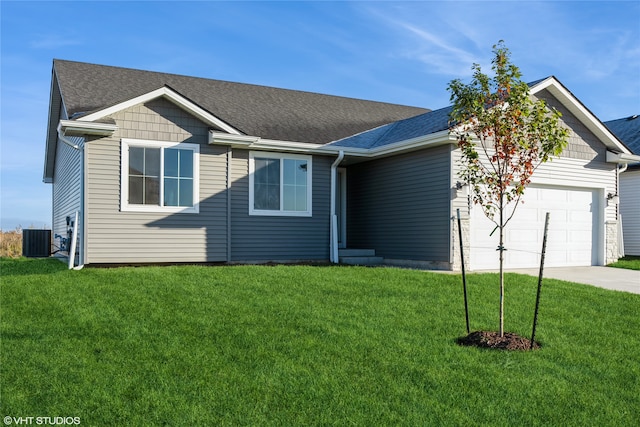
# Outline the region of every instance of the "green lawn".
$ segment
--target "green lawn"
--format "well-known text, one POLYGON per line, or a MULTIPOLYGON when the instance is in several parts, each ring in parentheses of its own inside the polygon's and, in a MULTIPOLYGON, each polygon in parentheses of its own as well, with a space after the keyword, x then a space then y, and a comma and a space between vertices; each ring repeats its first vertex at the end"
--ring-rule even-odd
MULTIPOLYGON (((80 417, 82 426, 231 425, 408 425, 472 425, 635 426, 640 416, 640 296, 552 280, 544 281, 537 335, 543 347, 533 352, 508 352, 457 346, 455 340, 466 333, 460 276, 386 268, 288 266, 184 267, 150 267, 69 271, 55 260, 1 260, 0 416, 49 416, 80 417)), ((506 329, 526 336, 530 334, 537 278, 509 273, 506 286, 506 329)), ((472 329, 497 329, 498 306, 497 274, 471 275, 468 279, 472 329)))
POLYGON ((640 270, 640 256, 627 256, 622 258, 616 262, 608 265, 608 266, 613 267, 629 269, 636 270, 640 270))

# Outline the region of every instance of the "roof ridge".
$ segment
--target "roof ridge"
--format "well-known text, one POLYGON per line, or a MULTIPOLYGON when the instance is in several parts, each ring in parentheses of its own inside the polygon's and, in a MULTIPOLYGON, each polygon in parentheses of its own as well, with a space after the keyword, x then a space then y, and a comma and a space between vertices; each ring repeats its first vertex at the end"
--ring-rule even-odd
POLYGON ((195 76, 184 74, 146 70, 137 68, 109 65, 88 62, 53 58, 54 63, 70 63, 128 71, 170 76, 195 80, 211 81, 235 85, 242 85, 248 87, 262 88, 264 89, 300 93, 332 98, 347 99, 364 102, 394 106, 423 109, 428 109, 428 108, 416 106, 383 101, 379 101, 368 99, 346 96, 296 89, 272 86, 264 84, 258 84, 219 79, 207 77, 195 76))
POLYGON ((249 135, 255 135, 267 139, 324 144, 369 129, 429 111, 425 108, 305 91, 160 72, 58 59, 54 59, 54 71, 67 114, 96 111, 152 91, 162 86, 166 86, 231 126, 249 135))

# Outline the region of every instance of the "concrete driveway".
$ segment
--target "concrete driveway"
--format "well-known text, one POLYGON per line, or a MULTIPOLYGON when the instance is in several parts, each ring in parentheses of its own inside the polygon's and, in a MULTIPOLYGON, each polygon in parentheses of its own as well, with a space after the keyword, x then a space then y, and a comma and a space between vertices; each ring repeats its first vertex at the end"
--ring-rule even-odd
MULTIPOLYGON (((543 277, 591 285, 607 289, 640 294, 640 271, 609 267, 595 266, 587 267, 553 267, 545 268, 543 272, 543 277)), ((537 277, 539 273, 539 269, 512 269, 506 270, 509 272, 532 275, 537 277)))

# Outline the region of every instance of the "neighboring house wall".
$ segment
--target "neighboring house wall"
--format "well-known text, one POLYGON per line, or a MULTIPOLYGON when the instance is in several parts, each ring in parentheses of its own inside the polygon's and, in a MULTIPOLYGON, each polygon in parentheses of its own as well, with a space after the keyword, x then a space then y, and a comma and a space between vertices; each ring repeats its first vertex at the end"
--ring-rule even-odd
MULTIPOLYGON (((71 217, 72 222, 77 211, 79 214, 79 220, 78 229, 80 233, 82 229, 79 224, 82 222, 81 178, 82 170, 82 150, 75 149, 59 140, 58 139, 56 150, 56 162, 54 168, 54 175, 52 189, 52 218, 54 242, 54 250, 59 250, 61 245, 61 238, 54 238, 57 234, 67 239, 67 216, 71 217)), ((83 146, 83 138, 67 138, 80 147, 83 146)), ((77 242, 82 242, 82 236, 78 235, 77 242)))
POLYGON ((111 137, 92 140, 86 143, 87 161, 87 263, 201 262, 225 261, 227 256, 226 148, 208 145, 208 126, 164 99, 156 99, 145 104, 135 106, 112 116, 119 128, 111 137), (130 138, 162 141, 195 143, 200 145, 200 209, 198 214, 178 214, 135 212, 120 212, 121 138, 130 138))
POLYGON ((347 168, 347 208, 348 212, 347 231, 347 240, 349 248, 375 249, 377 255, 389 260, 406 260, 430 263, 433 267, 450 268, 450 146, 446 145, 356 164, 347 168))
POLYGON ((640 256, 640 166, 634 169, 630 169, 620 175, 620 213, 622 217, 625 255, 629 255, 640 256))
POLYGON ((233 150, 231 173, 232 178, 231 193, 231 261, 280 261, 329 260, 330 169, 333 157, 314 156, 312 163, 312 217, 276 216, 249 216, 249 152, 245 150, 233 150))

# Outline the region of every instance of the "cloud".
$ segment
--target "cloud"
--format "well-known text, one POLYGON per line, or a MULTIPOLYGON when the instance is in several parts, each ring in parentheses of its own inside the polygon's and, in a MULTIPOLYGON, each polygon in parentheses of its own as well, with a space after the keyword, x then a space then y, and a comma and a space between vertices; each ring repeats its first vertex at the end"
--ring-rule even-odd
POLYGON ((393 51, 388 55, 418 62, 424 66, 427 73, 457 78, 470 76, 472 72, 471 65, 478 62, 483 68, 487 67, 489 52, 471 29, 464 31, 459 31, 460 18, 451 18, 457 13, 455 8, 460 7, 447 3, 430 3, 424 4, 405 3, 380 5, 376 3, 363 9, 363 12, 389 28, 388 35, 393 42, 393 51), (430 19, 423 19, 426 15, 430 19))
POLYGON ((57 34, 39 34, 35 39, 30 42, 30 47, 37 49, 47 49, 47 50, 63 48, 63 47, 83 45, 82 41, 75 38, 67 36, 67 37, 57 34))
MULTIPOLYGON (((454 45, 426 30, 413 25, 407 22, 392 21, 400 28, 417 37, 420 42, 417 49, 413 51, 404 53, 406 56, 411 57, 420 61, 429 66, 433 72, 443 74, 460 76, 461 70, 469 70, 472 63, 477 62, 477 57, 470 52, 454 45)), ((466 71, 466 75, 470 74, 470 71, 466 71)))

